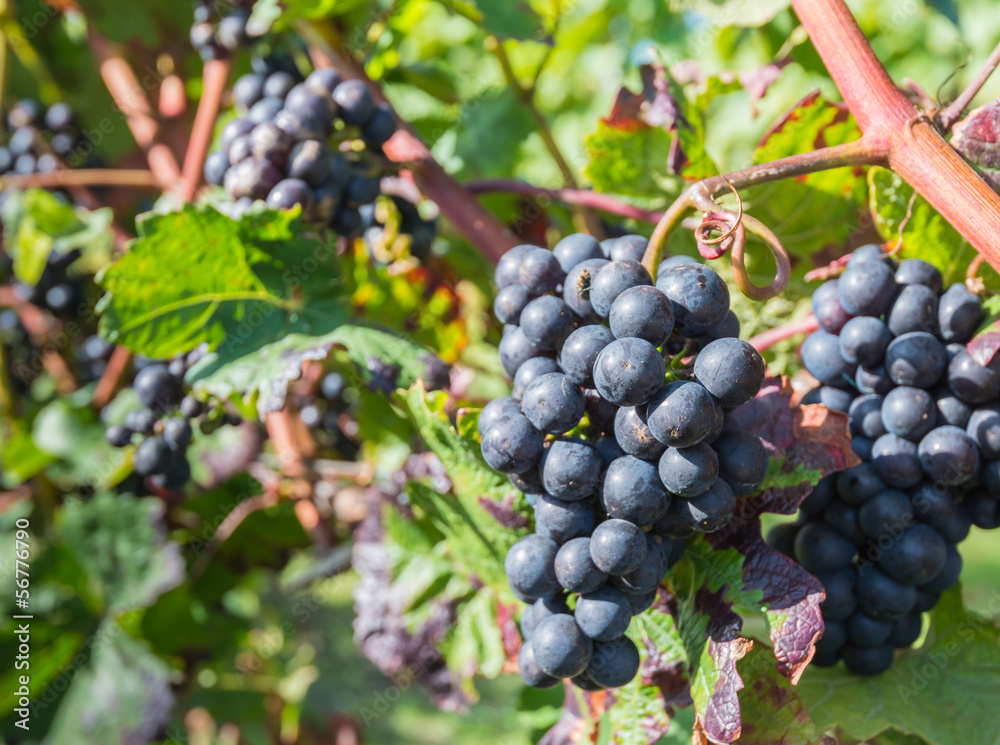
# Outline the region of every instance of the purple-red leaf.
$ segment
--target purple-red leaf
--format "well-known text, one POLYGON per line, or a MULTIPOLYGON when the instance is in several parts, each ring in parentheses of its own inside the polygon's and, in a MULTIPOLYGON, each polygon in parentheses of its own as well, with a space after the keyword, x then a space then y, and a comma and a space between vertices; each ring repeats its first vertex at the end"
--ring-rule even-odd
POLYGON ((736 663, 747 654, 754 644, 751 640, 739 637, 730 641, 720 643, 710 638, 707 643, 707 654, 712 658, 716 672, 714 689, 710 694, 704 715, 697 718, 694 726, 693 743, 715 743, 727 745, 739 739, 742 728, 738 693, 744 686, 742 679, 737 671, 736 663))
POLYGON ((970 111, 966 118, 955 125, 951 141, 952 146, 971 163, 994 189, 1000 191, 1000 99, 970 111))

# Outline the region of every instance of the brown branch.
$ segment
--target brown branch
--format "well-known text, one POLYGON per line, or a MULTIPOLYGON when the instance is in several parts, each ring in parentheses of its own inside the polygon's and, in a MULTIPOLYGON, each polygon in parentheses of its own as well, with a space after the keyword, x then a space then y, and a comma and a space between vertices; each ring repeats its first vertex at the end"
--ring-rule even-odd
POLYGON ((214 129, 227 83, 231 65, 230 60, 210 60, 205 63, 203 74, 203 90, 196 114, 183 165, 183 173, 178 186, 178 194, 185 202, 192 201, 201 179, 203 166, 208 149, 211 143, 214 129))
POLYGON ((172 151, 158 140, 158 125, 152 114, 145 92, 129 65, 123 58, 112 52, 110 45, 96 30, 93 24, 88 24, 88 43, 99 64, 100 74, 117 107, 125 117, 133 137, 146 156, 150 169, 164 190, 174 184, 180 176, 180 170, 172 151))
POLYGON ((151 171, 142 169, 74 169, 65 168, 47 172, 41 172, 23 175, 8 175, 0 178, 0 189, 27 189, 35 187, 52 188, 75 186, 123 186, 159 188, 159 182, 151 171))
POLYGON ((958 97, 938 114, 937 119, 938 124, 942 131, 946 133, 950 131, 1000 64, 1000 43, 994 49, 975 77, 958 97))
MULTIPOLYGON (((420 189, 437 204, 441 212, 469 242, 494 264, 510 248, 517 244, 516 236, 488 210, 471 197, 468 191, 446 172, 436 160, 411 126, 399 120, 399 129, 383 149, 389 160, 411 169, 420 189)), ((317 68, 335 66, 347 77, 365 81, 378 101, 387 102, 379 87, 374 85, 360 65, 347 55, 340 55, 312 26, 296 23, 296 28, 308 43, 310 57, 317 68)))
POLYGON ((761 353, 782 341, 803 334, 811 333, 819 328, 819 324, 814 315, 810 314, 803 319, 770 329, 751 338, 748 342, 761 353))
POLYGON ((465 188, 474 195, 497 192, 504 192, 536 197, 545 197, 568 204, 582 206, 623 217, 656 224, 663 215, 663 211, 647 210, 628 204, 608 195, 585 189, 574 189, 568 188, 550 189, 515 180, 496 179, 468 182, 465 188))
POLYGON ((96 387, 93 399, 93 404, 99 411, 110 402, 120 387, 130 366, 132 355, 128 349, 122 346, 117 346, 114 350, 96 387))

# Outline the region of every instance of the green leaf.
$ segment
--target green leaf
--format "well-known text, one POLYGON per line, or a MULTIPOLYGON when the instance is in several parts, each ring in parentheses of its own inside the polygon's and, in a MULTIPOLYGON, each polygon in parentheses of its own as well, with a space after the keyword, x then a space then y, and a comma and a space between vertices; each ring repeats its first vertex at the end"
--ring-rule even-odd
POLYGON ((127 494, 101 493, 85 501, 73 497, 67 501, 59 517, 59 526, 66 545, 94 584, 94 588, 110 612, 141 609, 150 605, 159 595, 177 585, 183 577, 184 567, 177 545, 165 540, 160 522, 163 512, 163 503, 154 498, 139 499, 127 494))
POLYGON ((39 411, 32 425, 32 438, 37 448, 60 462, 48 469, 47 475, 67 490, 83 484, 100 489, 116 483, 122 472, 128 469, 128 450, 113 449, 104 436, 105 428, 88 402, 78 405, 68 399, 55 399, 39 411))
POLYGON ((376 358, 399 370, 395 385, 406 389, 424 374, 428 359, 435 357, 431 351, 397 332, 362 322, 351 322, 322 335, 294 333, 254 350, 222 348, 203 357, 188 373, 188 379, 197 390, 203 390, 224 399, 240 394, 247 403, 257 396, 257 410, 261 414, 282 409, 288 384, 300 377, 303 361, 325 359, 335 346, 343 348, 351 359, 365 371, 370 358, 376 358))
POLYGON ((185 207, 182 211, 164 215, 148 213, 138 222, 140 236, 126 253, 102 275, 101 282, 107 293, 99 304, 102 333, 113 341, 150 357, 170 357, 204 343, 230 357, 245 356, 292 335, 317 336, 331 332, 345 320, 334 247, 311 235, 292 213, 269 210, 250 212, 239 223, 210 208, 185 207))
POLYGON ((961 585, 944 594, 930 616, 930 625, 925 641, 920 647, 899 652, 891 669, 876 678, 864 679, 851 675, 842 667, 807 669, 799 685, 800 693, 821 730, 837 726, 853 739, 868 740, 889 729, 920 737, 931 745, 948 745, 967 742, 994 744, 1000 742, 1000 720, 994 715, 1000 703, 1000 633, 993 618, 972 614, 963 607, 961 585))
POLYGON ((2 485, 7 488, 13 488, 39 473, 56 459, 42 450, 37 446, 29 433, 18 431, 5 442, 0 460, 2 467, 2 485))
POLYGON ((113 238, 111 227, 113 216, 111 208, 102 208, 92 212, 66 203, 44 189, 31 189, 24 191, 8 190, 1 214, 4 230, 3 240, 4 248, 12 258, 14 272, 18 279, 27 284, 34 285, 39 281, 50 254, 64 254, 75 249, 82 251, 81 266, 94 273, 111 261, 113 238))
MULTIPOLYGON (((933 264, 942 272, 946 284, 963 281, 969 264, 976 255, 976 251, 929 203, 895 173, 879 166, 869 169, 870 205, 875 224, 885 241, 895 241, 899 235, 900 226, 905 221, 902 234, 902 248, 898 254, 898 258, 920 258, 933 264)), ((979 274, 990 288, 1000 289, 1000 278, 988 264, 984 264, 979 274)))
POLYGON ((132 639, 114 620, 107 620, 91 639, 89 667, 78 672, 60 705, 46 740, 53 742, 71 742, 83 745, 104 745, 111 743, 147 742, 153 740, 169 720, 174 701, 170 685, 171 670, 167 664, 153 655, 145 642, 132 639))
POLYGON ((780 12, 789 6, 789 0, 756 0, 752 3, 747 3, 742 0, 713 0, 707 3, 700 0, 681 0, 673 5, 677 9, 689 10, 704 16, 714 26, 725 28, 731 26, 746 28, 761 26, 769 22, 780 12))
POLYGON ((741 662, 740 673, 749 682, 739 695, 742 718, 742 733, 739 741, 740 745, 809 745, 825 741, 802 700, 797 689, 783 676, 778 673, 775 667, 773 650, 757 641, 754 646, 741 662))

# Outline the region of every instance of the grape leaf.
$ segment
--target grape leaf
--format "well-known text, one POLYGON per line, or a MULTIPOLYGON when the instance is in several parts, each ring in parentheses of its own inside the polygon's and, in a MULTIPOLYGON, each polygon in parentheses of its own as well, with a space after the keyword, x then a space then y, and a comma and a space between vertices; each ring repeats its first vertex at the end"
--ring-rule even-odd
MULTIPOLYGON (((872 215, 876 226, 885 240, 896 240, 902 224, 902 246, 897 258, 920 258, 936 266, 943 274, 946 285, 964 280, 967 267, 977 254, 975 250, 928 202, 893 172, 880 167, 872 167, 868 174, 872 215)), ((979 273, 988 288, 1000 289, 1000 276, 987 264, 983 264, 979 273)))
POLYGON ((918 736, 931 745, 947 745, 958 742, 1000 743, 1000 720, 994 714, 1000 704, 1000 632, 994 619, 973 614, 963 608, 961 586, 956 586, 943 595, 930 616, 930 628, 921 647, 898 652, 892 669, 875 678, 860 678, 849 674, 840 666, 829 668, 810 668, 799 683, 799 692, 821 729, 837 727, 854 739, 869 740, 890 729, 918 736))
POLYGON ((969 112, 964 119, 955 124, 950 143, 980 174, 995 190, 1000 190, 1000 101, 993 101, 969 112))
POLYGON ((1000 299, 994 294, 983 301, 983 308, 986 318, 971 340, 966 345, 968 351, 979 364, 984 366, 988 365, 1000 349, 1000 299))
POLYGON ((39 281, 50 254, 65 254, 75 249, 81 250, 80 267, 94 273, 110 262, 113 239, 111 228, 113 217, 111 208, 102 208, 92 212, 66 203, 43 189, 32 189, 24 191, 10 190, 5 193, 5 199, 1 213, 4 230, 3 247, 12 259, 15 276, 24 283, 34 286, 39 281))
MULTIPOLYGON (((810 256, 831 247, 839 255, 842 246, 858 223, 858 212, 865 201, 865 182, 858 177, 864 171, 856 168, 838 168, 760 187, 750 191, 765 223, 776 227, 778 236, 789 251, 802 256, 810 256)), ((755 163, 770 162, 784 157, 854 140, 860 136, 860 131, 844 109, 822 99, 818 93, 813 93, 801 101, 773 125, 762 139, 754 155, 755 163)))
POLYGON ((150 357, 170 357, 205 343, 229 357, 242 357, 292 335, 319 336, 337 328, 345 318, 334 247, 305 232, 304 224, 291 214, 271 210, 253 211, 237 223, 211 208, 186 206, 179 212, 164 214, 147 213, 137 222, 139 237, 127 253, 105 271, 99 280, 107 293, 99 303, 102 333, 109 339, 150 357))

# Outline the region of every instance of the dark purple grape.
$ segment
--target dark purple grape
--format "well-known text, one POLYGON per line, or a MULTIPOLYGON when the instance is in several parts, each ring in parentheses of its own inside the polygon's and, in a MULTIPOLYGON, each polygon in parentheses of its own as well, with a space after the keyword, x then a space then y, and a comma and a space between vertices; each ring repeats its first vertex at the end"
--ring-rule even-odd
POLYGON ((933 391, 935 401, 937 421, 940 425, 946 424, 956 426, 964 429, 967 425, 973 411, 973 407, 955 395, 948 386, 940 386, 933 391))
POLYGON ((578 264, 569 271, 564 282, 563 296, 564 300, 579 318, 590 323, 597 323, 602 320, 594 310, 589 298, 590 287, 598 272, 610 262, 604 259, 591 259, 578 264))
POLYGON ((710 445, 717 455, 719 463, 719 475, 724 478, 736 496, 746 496, 756 491, 763 483, 766 476, 770 461, 768 454, 760 438, 752 432, 741 428, 730 428, 724 430, 710 445))
POLYGON ((536 249, 537 247, 529 245, 521 245, 510 249, 503 255, 497 264, 494 275, 494 280, 499 290, 511 285, 519 283, 519 272, 521 260, 528 252, 536 249))
POLYGON ((898 266, 895 277, 897 283, 903 285, 923 285, 930 288, 936 295, 940 294, 943 287, 943 279, 939 270, 931 264, 920 259, 904 259, 898 266))
POLYGON ((555 575, 554 562, 558 547, 554 541, 537 534, 531 534, 517 541, 507 553, 504 566, 511 588, 522 596, 533 600, 551 595, 559 591, 560 587, 555 575))
POLYGON ((535 379, 547 374, 560 372, 559 366, 554 359, 546 357, 535 357, 524 362, 518 369, 513 381, 512 395, 514 399, 521 400, 526 389, 535 379))
POLYGON ((541 469, 541 480, 546 491, 553 496, 563 500, 576 500, 585 499, 597 493, 601 478, 602 458, 593 444, 581 440, 571 439, 561 439, 552 443, 543 458, 541 469))
POLYGON ((161 436, 151 436, 142 441, 132 455, 132 465, 136 473, 144 476, 164 473, 170 464, 172 452, 170 448, 161 436))
POLYGON ((871 369, 863 367, 858 367, 855 376, 855 382, 860 393, 885 395, 895 386, 884 366, 881 365, 876 368, 871 369))
POLYGON ((518 654, 518 669, 522 679, 528 686, 540 689, 552 688, 561 682, 559 678, 552 677, 541 671, 535 659, 533 646, 529 640, 522 644, 518 654))
POLYGON ((191 425, 187 419, 183 418, 172 418, 164 421, 163 433, 163 437, 168 446, 174 450, 180 451, 186 449, 191 441, 193 432, 191 425))
POLYGON ((519 282, 527 288, 532 294, 539 295, 554 291, 566 279, 566 274, 561 267, 558 260, 550 251, 540 248, 535 248, 525 253, 520 259, 518 275, 519 282))
POLYGON ((245 160, 249 159, 252 155, 252 139, 250 134, 242 135, 234 139, 226 153, 226 158, 230 165, 235 165, 245 160))
POLYGON ((604 508, 612 518, 628 521, 640 526, 651 524, 669 508, 670 497, 660 479, 656 464, 627 455, 613 461, 608 467, 604 478, 601 495, 604 508))
POLYGON ((863 365, 869 367, 876 367, 882 363, 886 349, 893 339, 893 335, 885 324, 877 318, 866 316, 859 316, 848 321, 844 326, 839 335, 839 348, 844 360, 850 363, 863 365))
POLYGON ((613 576, 625 575, 636 569, 645 557, 647 548, 645 537, 641 529, 633 523, 618 519, 609 519, 596 527, 591 537, 591 556, 596 566, 607 574, 613 576))
POLYGON ((918 455, 924 472, 930 480, 951 485, 963 484, 973 478, 979 470, 979 449, 975 440, 963 429, 946 424, 933 430, 919 442, 918 455))
POLYGON ((512 327, 511 331, 505 334, 501 340, 499 347, 500 360, 505 371, 512 377, 514 376, 520 366, 529 359, 541 356, 552 357, 552 353, 540 349, 528 341, 520 327, 512 327))
POLYGON ((216 151, 207 156, 203 171, 206 183, 215 186, 221 186, 230 164, 226 153, 222 151, 216 151))
POLYGON ((719 459, 712 447, 704 443, 700 443, 693 446, 684 448, 668 448, 659 459, 659 472, 662 482, 669 492, 684 498, 692 498, 707 491, 714 483, 719 474, 719 459))
POLYGON ((942 343, 932 334, 924 332, 911 332, 898 337, 890 344, 886 352, 885 367, 891 379, 897 384, 929 389, 940 379, 947 365, 947 353, 942 343))
POLYGON ((974 410, 969 419, 966 429, 967 433, 973 438, 978 445, 984 459, 992 460, 1000 457, 1000 404, 994 403, 987 406, 983 406, 974 410))
POLYGON ((821 404, 831 410, 847 413, 856 396, 853 391, 829 386, 819 386, 812 389, 803 397, 801 404, 805 405, 814 404, 821 404))
POLYGON ((249 11, 241 8, 237 8, 227 13, 220 19, 217 29, 217 39, 219 44, 229 52, 234 52, 249 43, 250 39, 247 32, 247 22, 250 15, 249 11))
POLYGON ((825 385, 845 387, 849 385, 856 366, 845 360, 840 351, 839 338, 820 329, 807 337, 801 348, 801 355, 804 367, 820 382, 825 385))
POLYGON ((149 435, 153 434, 157 420, 156 414, 150 408, 140 408, 129 412, 126 416, 124 424, 130 430, 135 433, 145 435, 149 435))
POLYGON ((595 314, 600 318, 605 319, 609 316, 613 303, 624 291, 634 287, 653 285, 648 272, 640 263, 632 261, 615 261, 604 265, 591 280, 589 291, 589 300, 595 314))
POLYGON ((596 516, 590 504, 579 501, 564 501, 543 493, 535 506, 535 528, 537 533, 556 542, 560 545, 574 538, 589 536, 596 524, 596 516))
POLYGON ((287 172, 290 177, 300 179, 313 186, 318 186, 330 176, 333 154, 319 140, 306 140, 295 144, 291 150, 287 166, 287 172))
POLYGON ((609 344, 614 341, 614 336, 606 326, 588 325, 577 329, 568 336, 559 353, 559 363, 566 375, 577 384, 593 389, 594 383, 593 371, 595 363, 602 350, 609 344))
POLYGON ((568 274, 572 269, 582 262, 593 259, 603 259, 604 255, 598 242, 594 237, 583 233, 576 233, 568 236, 559 241, 551 251, 558 261, 564 273, 568 274))
POLYGON ((920 612, 912 612, 903 618, 896 620, 893 624, 893 629, 887 641, 896 649, 903 649, 912 646, 920 636, 922 629, 922 618, 920 612))
POLYGON ((838 279, 837 292, 841 307, 848 313, 855 316, 860 315, 879 316, 888 309, 895 295, 896 285, 893 271, 886 263, 878 261, 867 261, 863 262, 850 262, 844 272, 838 279))
POLYGON ((858 589, 859 607, 868 615, 878 619, 894 620, 906 616, 913 608, 916 602, 917 592, 915 587, 901 583, 871 565, 867 565, 860 568, 857 583, 858 589))
POLYGON ((967 352, 963 350, 952 358, 949 364, 947 377, 948 385, 952 392, 965 402, 972 404, 982 404, 997 398, 1000 393, 1000 375, 993 364, 986 366, 982 366, 967 352))
POLYGON ((519 414, 513 415, 509 414, 500 418, 488 428, 482 438, 481 449, 484 458, 491 467, 503 473, 522 473, 534 469, 540 461, 543 450, 543 437, 531 424, 527 418, 519 414))
POLYGON ((546 674, 554 678, 574 677, 584 671, 590 663, 593 648, 592 642, 582 631, 573 616, 558 614, 550 617, 538 623, 530 640, 538 668, 546 674))
POLYGON ((481 411, 478 420, 478 431, 482 437, 490 427, 490 426, 501 418, 507 415, 521 415, 520 405, 513 397, 502 397, 493 400, 486 404, 481 411))
POLYGON ((613 341, 601 351, 594 365, 594 386, 607 401, 620 406, 633 406, 643 404, 650 400, 663 384, 666 371, 665 361, 655 347, 645 340, 634 338, 626 338, 613 341))
POLYGON ((971 530, 971 516, 966 506, 962 502, 955 505, 955 514, 946 524, 935 527, 947 543, 954 544, 958 544, 965 540, 968 536, 971 530))
POLYGON ((698 262, 678 264, 658 275, 656 287, 668 297, 673 305, 676 331, 685 336, 694 336, 702 334, 723 321, 729 309, 730 303, 729 291, 724 281, 711 269, 698 262))
POLYGON ((343 77, 337 69, 331 67, 318 69, 311 73, 306 79, 306 84, 318 91, 322 91, 331 96, 333 92, 339 84, 343 82, 343 77))
POLYGON ((906 333, 921 331, 935 334, 937 330, 938 300, 937 295, 932 289, 921 284, 912 284, 902 287, 887 315, 886 323, 893 336, 899 336, 906 333))
POLYGON ((857 572, 854 567, 847 567, 825 572, 820 572, 816 575, 822 584, 826 593, 826 598, 821 604, 821 609, 824 621, 838 621, 846 619, 855 611, 857 604, 856 590, 857 572))
MULTIPOLYGON (((900 386, 886 395, 881 407, 881 418, 885 428, 888 432, 912 441, 918 442, 935 427, 936 419, 936 407, 932 396, 925 390, 907 386, 900 386)), ((874 434, 862 433, 875 439, 874 434)))
POLYGON ((585 635, 595 641, 611 641, 622 636, 627 629, 632 617, 631 604, 626 595, 616 588, 606 585, 595 591, 579 597, 575 609, 576 622, 585 635))
POLYGON ((613 584, 628 595, 643 594, 656 590, 663 578, 668 568, 678 561, 684 553, 683 541, 661 543, 659 538, 655 537, 653 533, 646 533, 647 552, 646 557, 637 569, 627 574, 613 578, 613 584))
POLYGON ((517 325, 524 308, 532 301, 533 297, 521 284, 508 285, 498 292, 494 302, 494 314, 501 323, 517 325))
POLYGON ((792 521, 775 525, 768 532, 765 539, 768 546, 782 554, 794 559, 794 541, 800 527, 792 521))
POLYGON ((586 401, 586 412, 589 422, 589 428, 592 433, 596 431, 603 434, 614 435, 615 421, 619 407, 607 401, 596 390, 588 389, 584 391, 586 401))
POLYGON ((106 438, 109 444, 116 448, 123 448, 130 444, 132 440, 132 432, 128 427, 121 425, 112 425, 107 428, 106 433, 106 438))
POLYGON ((700 350, 712 342, 719 339, 730 338, 739 338, 741 329, 740 322, 738 318, 732 310, 729 310, 721 322, 713 326, 703 334, 695 335, 690 338, 700 350))
POLYGON ((254 73, 247 73, 239 78, 235 83, 232 90, 232 95, 234 106, 239 113, 244 113, 263 97, 264 76, 254 73))
POLYGON ((224 181, 225 190, 234 198, 248 197, 252 199, 265 199, 270 192, 281 179, 281 173, 275 165, 266 160, 260 160, 249 158, 238 163, 227 171, 224 181))
POLYGON ((576 317, 568 305, 562 300, 554 296, 544 295, 530 301, 521 313, 519 323, 527 339, 538 348, 549 350, 558 348, 574 330, 576 317))
POLYGON ((876 439, 887 433, 882 418, 882 409, 884 401, 884 397, 873 394, 865 394, 854 399, 848 410, 850 418, 850 428, 852 436, 860 436, 872 439, 876 439))
POLYGON ((659 276, 680 264, 689 263, 699 263, 696 259, 690 256, 682 255, 675 255, 667 258, 661 261, 658 268, 657 276, 659 276))
POLYGON ((957 512, 957 498, 953 489, 943 484, 923 481, 911 490, 910 494, 913 510, 917 520, 937 528, 942 528, 953 520, 957 512))
POLYGON ((603 688, 616 688, 625 685, 635 678, 639 668, 640 656, 636 645, 627 637, 622 637, 609 641, 599 641, 594 643, 591 661, 585 673, 593 682, 603 688))
POLYGON ((862 531, 867 537, 876 540, 884 536, 894 537, 902 534, 906 527, 915 522, 913 505, 905 492, 887 488, 862 504, 858 510, 858 523, 862 531))
POLYGON ((308 184, 302 180, 289 178, 281 181, 272 189, 267 198, 267 206, 273 209, 288 210, 296 206, 300 206, 304 212, 308 212, 311 208, 313 200, 313 194, 308 184))
POLYGON ((736 498, 731 489, 724 479, 717 479, 709 490, 693 498, 676 500, 676 509, 682 520, 697 531, 706 533, 717 531, 729 523, 735 511, 736 498))
POLYGON ((892 645, 887 643, 871 647, 861 647, 848 643, 843 648, 841 653, 848 670, 856 675, 871 677, 879 675, 887 671, 892 665, 894 657, 892 645))
POLYGON ((251 124, 256 125, 274 120, 283 107, 284 102, 282 97, 265 96, 255 103, 247 113, 246 118, 251 124))
POLYGON ((673 447, 689 447, 698 443, 705 439, 711 430, 714 420, 715 403, 710 393, 700 383, 687 381, 674 381, 661 388, 647 404, 645 420, 651 432, 660 442, 673 447))
POLYGON ((846 628, 843 621, 825 621, 825 628, 822 636, 816 643, 815 654, 810 664, 820 667, 831 667, 837 664, 840 658, 841 651, 846 641, 846 628))
POLYGON ((723 338, 710 343, 696 357, 693 368, 696 381, 706 388, 723 408, 733 408, 749 401, 759 392, 765 376, 765 365, 762 357, 749 343, 735 338, 723 338))
POLYGON ((838 334, 852 317, 841 305, 838 294, 838 279, 832 279, 827 281, 814 292, 811 301, 813 313, 820 325, 821 329, 831 334, 838 334))
POLYGON ((182 380, 172 375, 166 365, 158 363, 144 367, 135 377, 134 386, 138 398, 143 405, 153 410, 160 411, 176 407, 184 396, 182 380))
POLYGON ((397 123, 395 115, 391 107, 385 103, 376 104, 375 110, 369 121, 362 126, 361 133, 364 141, 370 148, 380 148, 391 139, 397 129, 397 123))
POLYGON ((17 101, 8 112, 7 117, 7 121, 9 129, 16 129, 28 126, 39 124, 42 117, 42 106, 37 100, 26 98, 17 101))
POLYGON ((963 564, 963 560, 954 544, 946 544, 946 558, 942 567, 932 579, 920 585, 920 591, 928 593, 943 593, 952 587, 958 582, 963 564))
POLYGON ((292 88, 285 97, 284 110, 308 113, 326 119, 332 119, 335 114, 336 108, 330 96, 305 83, 299 83, 292 88))
POLYGON ((585 400, 581 388, 562 373, 551 373, 537 378, 525 389, 521 403, 524 414, 537 429, 546 434, 563 434, 576 427, 585 412, 585 400))
POLYGON ((681 540, 697 532, 681 515, 677 510, 678 504, 684 500, 674 500, 672 506, 651 526, 651 532, 666 539, 671 540, 677 539, 681 540))
POLYGON ((887 641, 892 631, 894 622, 882 619, 875 619, 859 611, 846 620, 846 625, 848 642, 857 647, 875 647, 887 641))
POLYGON ((590 551, 590 537, 580 537, 568 541, 559 548, 555 560, 555 570, 557 578, 562 587, 570 592, 583 594, 595 591, 604 585, 607 579, 607 574, 602 571, 594 564, 590 551))
POLYGON ((888 434, 875 441, 872 454, 872 463, 880 478, 889 486, 904 489, 914 486, 920 481, 923 475, 917 450, 917 445, 896 435, 888 434))
POLYGON ((881 556, 878 561, 878 568, 890 577, 906 585, 921 585, 931 580, 940 573, 945 564, 947 553, 944 539, 930 526, 923 524, 916 524, 894 539, 884 549, 880 544, 881 556))
POLYGON ((338 85, 333 92, 332 97, 338 108, 341 119, 348 125, 363 125, 371 119, 375 112, 375 103, 370 92, 365 84, 359 80, 348 80, 338 85))
POLYGON ((645 460, 653 460, 659 458, 667 446, 655 438, 643 419, 634 407, 620 407, 615 417, 614 430, 617 442, 626 453, 645 460))
POLYGON ((882 246, 875 244, 866 244, 856 248, 849 256, 849 265, 872 262, 887 263, 888 256, 882 246))
POLYGON ((836 497, 836 474, 822 478, 801 503, 799 507, 800 511, 809 515, 821 515, 827 507, 836 497))
POLYGON ((938 320, 941 337, 945 342, 965 343, 970 340, 983 318, 983 310, 978 296, 967 289, 963 283, 955 283, 939 299, 938 320))
POLYGON ((843 537, 839 532, 822 522, 813 522, 801 527, 795 541, 795 559, 810 572, 822 572, 840 569, 850 566, 856 553, 855 545, 843 537))
POLYGON ((290 73, 282 71, 277 71, 268 75, 264 82, 263 91, 264 96, 270 97, 285 98, 296 84, 296 80, 290 73))
POLYGON ((643 339, 658 347, 665 343, 672 333, 674 322, 672 305, 665 295, 654 287, 643 285, 627 289, 621 293, 612 305, 609 317, 610 328, 617 339, 632 337, 643 339))
POLYGON ((631 234, 612 239, 609 243, 607 256, 613 261, 635 261, 641 263, 648 245, 648 241, 644 236, 631 234))

